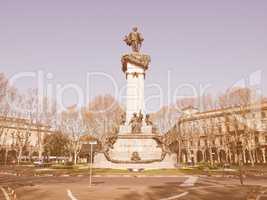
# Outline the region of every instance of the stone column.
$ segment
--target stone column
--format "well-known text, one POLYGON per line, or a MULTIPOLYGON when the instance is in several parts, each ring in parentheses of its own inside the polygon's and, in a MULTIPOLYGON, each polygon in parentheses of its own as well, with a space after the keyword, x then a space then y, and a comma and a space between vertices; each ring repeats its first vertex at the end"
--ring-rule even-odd
POLYGON ((234 163, 237 164, 238 164, 239 161, 238 158, 239 160, 238 155, 236 152, 234 155, 234 163))
POLYGON ((182 163, 186 163, 186 153, 182 153, 182 163))
POLYGON ((141 111, 144 116, 144 84, 145 72, 143 68, 132 64, 131 63, 127 63, 127 68, 126 75, 127 79, 126 104, 126 124, 128 124, 132 117, 134 112, 135 113, 137 114, 141 111))
POLYGON ((216 155, 217 153, 216 158, 216 163, 220 163, 220 159, 219 150, 220 149, 216 148, 216 155))
POLYGON ((246 153, 244 149, 242 152, 243 156, 243 163, 247 163, 246 153))
POLYGON ((225 161, 226 163, 230 163, 230 157, 229 150, 227 149, 225 149, 225 155, 226 153, 225 157, 226 155, 226 160, 225 161))
POLYGON ((197 162, 197 151, 199 150, 194 150, 194 163, 196 166, 197 162))
POLYGON ((266 149, 264 148, 262 148, 262 153, 263 159, 263 163, 266 163, 266 149))
POLYGON ((257 153, 255 148, 253 151, 254 162, 257 164, 258 162, 258 158, 257 153))
POLYGON ((205 162, 205 151, 203 150, 201 150, 202 154, 202 160, 200 161, 205 162))

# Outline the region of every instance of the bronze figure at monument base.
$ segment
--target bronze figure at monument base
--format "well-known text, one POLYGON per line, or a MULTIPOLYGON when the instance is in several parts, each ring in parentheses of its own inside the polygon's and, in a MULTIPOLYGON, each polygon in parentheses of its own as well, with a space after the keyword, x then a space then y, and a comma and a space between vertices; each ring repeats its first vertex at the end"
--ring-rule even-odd
POLYGON ((140 161, 141 159, 138 152, 136 152, 136 151, 132 153, 131 161, 140 161))

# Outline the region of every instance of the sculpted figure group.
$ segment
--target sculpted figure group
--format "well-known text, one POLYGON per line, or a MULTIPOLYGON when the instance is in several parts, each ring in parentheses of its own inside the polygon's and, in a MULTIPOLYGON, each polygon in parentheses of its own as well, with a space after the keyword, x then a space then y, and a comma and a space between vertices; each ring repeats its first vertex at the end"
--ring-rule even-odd
MULTIPOLYGON (((141 133, 141 128, 143 124, 143 115, 141 111, 140 111, 138 115, 135 113, 134 113, 132 118, 131 119, 129 123, 130 124, 132 129, 132 133, 141 133)), ((152 125, 152 121, 151 123, 150 118, 148 114, 147 114, 145 118, 145 123, 147 126, 152 125)))

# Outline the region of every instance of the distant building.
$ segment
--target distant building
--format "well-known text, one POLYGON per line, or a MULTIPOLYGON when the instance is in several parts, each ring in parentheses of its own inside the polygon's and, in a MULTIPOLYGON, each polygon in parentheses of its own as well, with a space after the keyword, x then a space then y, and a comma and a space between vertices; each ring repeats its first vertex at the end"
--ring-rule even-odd
POLYGON ((0 164, 3 163, 10 162, 16 159, 19 155, 20 150, 23 156, 21 157, 34 155, 38 158, 38 154, 43 152, 42 141, 43 143, 43 138, 45 133, 51 133, 50 127, 45 125, 30 121, 30 120, 26 119, 7 117, 0 116, 0 164))
POLYGON ((204 112, 199 112, 195 109, 191 108, 184 110, 184 114, 179 118, 175 126, 165 134, 165 141, 171 149, 177 153, 179 163, 194 164, 205 162, 209 162, 213 164, 228 163, 237 163, 241 161, 244 163, 266 163, 267 157, 267 103, 262 103, 262 104, 234 107, 204 112))

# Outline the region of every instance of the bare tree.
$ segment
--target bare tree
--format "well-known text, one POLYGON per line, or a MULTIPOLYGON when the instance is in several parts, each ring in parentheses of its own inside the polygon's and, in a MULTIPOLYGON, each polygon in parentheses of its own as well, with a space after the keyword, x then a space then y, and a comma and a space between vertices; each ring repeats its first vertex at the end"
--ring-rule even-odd
POLYGON ((64 134, 60 132, 57 132, 47 135, 44 136, 44 143, 46 144, 44 147, 44 151, 46 155, 59 157, 60 156, 67 156, 69 152, 68 151, 69 141, 70 143, 68 135, 64 134))
POLYGON ((250 120, 251 122, 251 113, 253 113, 253 105, 257 103, 253 97, 253 91, 248 88, 235 88, 230 90, 224 95, 220 97, 220 104, 222 108, 228 107, 232 107, 239 108, 238 110, 234 109, 229 113, 224 113, 225 123, 226 128, 229 135, 227 139, 228 141, 228 148, 231 156, 231 151, 234 158, 237 162, 239 166, 240 178, 240 183, 243 184, 243 160, 242 155, 246 148, 249 153, 249 158, 252 166, 254 166, 255 160, 253 156, 253 150, 252 146, 255 135, 255 131, 256 127, 251 127, 250 120))
POLYGON ((14 117, 14 112, 13 105, 16 101, 18 94, 17 90, 13 87, 10 86, 8 80, 5 76, 5 75, 0 73, 0 115, 2 123, 1 125, 0 123, 0 147, 1 147, 5 150, 5 154, 4 163, 7 164, 8 157, 8 152, 10 149, 10 140, 12 133, 14 136, 14 133, 9 130, 6 123, 8 123, 9 119, 13 114, 14 117))
POLYGON ((123 115, 124 111, 117 101, 110 95, 100 95, 95 98, 92 102, 90 102, 88 106, 82 109, 82 113, 85 126, 87 133, 93 135, 101 141, 104 142, 105 139, 108 135, 116 133, 121 122, 121 116, 123 115))
POLYGON ((150 118, 151 116, 151 121, 153 121, 153 122, 158 129, 159 133, 164 134, 162 133, 166 133, 169 130, 175 125, 177 121, 177 117, 179 116, 179 112, 178 111, 174 105, 169 105, 171 106, 164 106, 158 111, 154 113, 151 113, 150 118))
MULTIPOLYGON (((8 81, 1 73, 0 78, 0 107, 1 117, 4 122, 5 123, 7 123, 9 118, 12 117, 21 118, 22 120, 26 118, 26 113, 22 111, 25 109, 25 98, 21 95, 19 94, 15 88, 9 86, 8 81)), ((17 153, 18 163, 20 163, 21 158, 23 150, 24 147, 28 144, 30 135, 31 134, 28 129, 23 131, 17 126, 15 124, 15 131, 11 133, 15 139, 15 146, 17 150, 17 153)), ((4 123, 4 125, 0 127, 0 140, 3 135, 5 137, 2 141, 2 145, 4 145, 7 147, 6 143, 7 139, 11 137, 10 135, 10 131, 8 131, 5 124, 4 123)), ((6 157, 7 155, 7 149, 6 150, 6 157)))
POLYGON ((27 114, 28 116, 27 109, 27 101, 25 96, 18 94, 17 94, 15 98, 15 100, 12 105, 12 116, 16 118, 20 119, 24 121, 26 126, 26 130, 22 130, 19 126, 15 126, 15 130, 14 132, 17 154, 17 159, 19 165, 20 163, 24 148, 25 148, 29 145, 31 133, 30 130, 30 124, 28 119, 27 121, 27 114))
POLYGON ((55 103, 50 100, 46 97, 42 97, 38 96, 38 90, 36 89, 31 89, 27 91, 26 108, 28 113, 28 117, 30 121, 30 124, 34 124, 37 128, 37 132, 35 133, 36 143, 37 144, 34 144, 37 149, 38 153, 38 158, 42 160, 42 156, 44 149, 44 137, 46 132, 52 125, 55 121, 56 115, 56 107, 55 103), (45 126, 45 130, 41 129, 45 126))
POLYGON ((235 146, 238 142, 242 142, 242 146, 248 150, 250 159, 252 166, 254 166, 254 162, 253 153, 252 143, 254 138, 254 133, 255 129, 253 129, 249 123, 251 119, 251 111, 247 109, 253 104, 251 94, 252 96, 252 91, 247 88, 235 88, 230 90, 219 98, 219 103, 221 108, 227 108, 236 107, 240 109, 236 112, 234 109, 232 113, 224 113, 225 125, 229 134, 228 139, 231 142, 231 138, 235 146), (231 133, 235 134, 233 136, 231 137, 231 133))
MULTIPOLYGON (((0 74, 0 115, 2 120, 5 121, 7 121, 6 120, 10 114, 11 110, 11 102, 16 92, 16 90, 15 89, 10 87, 7 79, 4 75, 5 74, 0 74)), ((0 143, 0 147, 1 145, 5 145, 5 140, 7 132, 5 126, 0 126, 0 142, 2 138, 2 143, 0 143)))
POLYGON ((74 157, 73 158, 74 164, 77 164, 77 159, 82 146, 81 136, 85 133, 85 128, 80 110, 78 110, 76 106, 73 106, 68 108, 68 110, 63 112, 62 114, 61 125, 61 131, 66 134, 68 135, 69 139, 68 147, 70 154, 70 158, 74 157))

